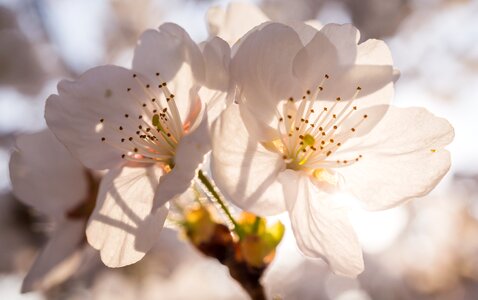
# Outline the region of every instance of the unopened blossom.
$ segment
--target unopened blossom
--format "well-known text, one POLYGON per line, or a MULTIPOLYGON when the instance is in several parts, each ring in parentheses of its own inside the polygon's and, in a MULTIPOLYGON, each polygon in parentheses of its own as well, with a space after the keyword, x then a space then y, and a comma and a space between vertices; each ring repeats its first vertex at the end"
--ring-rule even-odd
POLYGON ((313 34, 278 23, 267 23, 255 28, 242 39, 231 61, 231 77, 236 104, 229 106, 214 126, 212 165, 213 176, 218 186, 225 195, 241 208, 263 215, 275 214, 287 210, 298 246, 305 255, 324 258, 336 273, 356 277, 363 269, 363 259, 358 240, 348 219, 346 207, 333 199, 336 191, 352 192, 368 210, 380 210, 393 207, 415 197, 423 196, 433 189, 450 168, 450 155, 444 148, 454 137, 453 129, 445 119, 436 117, 423 108, 399 108, 390 105, 393 95, 394 70, 390 50, 381 40, 368 40, 358 45, 359 31, 351 25, 327 25, 313 34))
MULTIPOLYGON (((214 85, 206 74, 214 73, 215 66, 208 63, 208 59, 183 29, 174 24, 166 23, 157 30, 148 30, 142 36, 135 50, 132 70, 114 66, 101 66, 89 70, 74 81, 61 81, 58 86, 58 95, 51 95, 46 104, 46 123, 63 144, 86 166, 93 169, 109 169, 100 184, 97 205, 91 217, 86 231, 88 242, 101 252, 101 258, 106 265, 116 267, 132 264, 140 259, 155 244, 168 212, 166 202, 188 189, 204 156, 210 149, 207 116, 205 112, 206 100, 201 98, 198 93, 202 85, 214 85)), ((207 45, 226 44, 219 39, 212 39, 207 45)))
POLYGON ((50 131, 46 130, 42 132, 20 136, 17 140, 17 149, 12 154, 10 162, 10 175, 14 194, 21 201, 48 217, 55 227, 47 243, 35 260, 23 282, 22 291, 26 292, 36 289, 47 289, 63 281, 76 274, 87 266, 87 262, 93 251, 85 242, 85 229, 88 215, 82 214, 88 212, 88 207, 94 204, 95 197, 94 192, 95 179, 67 150, 54 136, 50 131))

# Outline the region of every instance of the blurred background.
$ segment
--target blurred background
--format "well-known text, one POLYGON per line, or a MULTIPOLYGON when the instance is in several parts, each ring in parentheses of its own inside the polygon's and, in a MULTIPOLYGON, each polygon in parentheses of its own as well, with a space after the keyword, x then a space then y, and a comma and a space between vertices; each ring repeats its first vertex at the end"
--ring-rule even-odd
MULTIPOLYGON (((396 66, 402 73, 396 87, 395 104, 399 106, 424 106, 435 114, 447 118, 455 128, 456 138, 448 148, 452 155, 452 169, 440 184, 429 196, 388 211, 373 213, 357 211, 351 215, 364 249, 365 271, 355 280, 332 275, 323 262, 306 260, 298 253, 289 229, 279 249, 276 259, 262 279, 269 296, 282 299, 478 299, 478 8, 478 0, 265 0, 254 1, 270 19, 279 21, 316 19, 322 23, 352 23, 361 30, 362 40, 376 38, 385 40, 391 49, 396 66)), ((47 240, 49 227, 48 220, 17 201, 12 194, 8 171, 8 161, 17 135, 46 128, 43 116, 44 104, 48 95, 56 92, 56 83, 63 78, 74 78, 92 66, 110 63, 129 67, 136 41, 144 29, 154 28, 166 21, 172 21, 184 27, 198 43, 208 37, 205 15, 211 5, 225 6, 231 1, 183 0, 138 0, 134 1, 106 0, 0 0, 0 299, 191 299, 246 299, 246 295, 218 262, 203 257, 182 241, 174 231, 165 229, 155 250, 142 261, 134 266, 114 270, 101 267, 93 252, 89 271, 78 271, 70 278, 42 292, 20 294, 21 283, 35 256, 47 240)))

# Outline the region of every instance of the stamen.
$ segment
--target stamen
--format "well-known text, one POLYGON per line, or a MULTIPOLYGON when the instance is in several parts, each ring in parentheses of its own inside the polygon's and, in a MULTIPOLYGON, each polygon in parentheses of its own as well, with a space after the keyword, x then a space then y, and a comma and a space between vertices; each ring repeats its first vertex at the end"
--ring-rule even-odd
MULTIPOLYGON (((99 139, 106 144, 122 152, 121 157, 125 160, 147 162, 156 162, 160 161, 169 162, 174 153, 176 147, 181 136, 184 134, 180 117, 175 101, 171 101, 175 96, 171 93, 167 87, 167 82, 161 79, 160 90, 155 87, 154 83, 146 82, 139 74, 132 74, 134 85, 125 87, 133 101, 133 106, 136 102, 140 110, 138 115, 134 109, 121 114, 126 119, 124 123, 120 124, 116 121, 105 122, 104 118, 100 119, 96 127, 96 132, 102 134, 99 139), (161 104, 161 98, 157 96, 165 95, 163 103, 166 107, 161 104), (134 125, 134 120, 140 120, 134 125)), ((159 78, 159 71, 155 74, 159 78)))
POLYGON ((311 115, 315 113, 314 103, 318 103, 319 93, 324 90, 324 81, 330 79, 329 75, 325 74, 324 78, 314 91, 306 90, 304 95, 298 101, 294 101, 293 96, 288 98, 282 107, 284 114, 278 112, 278 125, 277 129, 280 137, 278 141, 282 146, 275 148, 280 149, 284 159, 290 159, 290 167, 297 168, 315 169, 318 165, 329 166, 335 166, 339 165, 344 166, 358 161, 360 157, 338 161, 328 161, 324 158, 331 156, 341 145, 341 142, 335 143, 334 135, 341 134, 338 136, 342 141, 348 139, 352 134, 356 132, 357 128, 368 115, 364 114, 362 119, 348 131, 337 132, 338 128, 348 120, 353 112, 357 110, 357 106, 351 106, 354 101, 357 97, 362 88, 357 85, 355 95, 343 104, 343 99, 340 97, 335 97, 331 106, 324 106, 318 115, 311 119, 311 115), (315 146, 318 135, 321 138, 317 147, 315 146))

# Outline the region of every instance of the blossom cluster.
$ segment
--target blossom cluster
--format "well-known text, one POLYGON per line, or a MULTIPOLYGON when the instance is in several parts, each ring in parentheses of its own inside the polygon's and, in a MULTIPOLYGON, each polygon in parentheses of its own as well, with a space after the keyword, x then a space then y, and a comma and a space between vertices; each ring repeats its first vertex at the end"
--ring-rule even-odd
POLYGON ((10 165, 13 188, 18 198, 58 221, 58 229, 33 266, 24 283, 24 291, 41 287, 56 265, 76 253, 86 251, 85 231, 88 244, 100 252, 102 262, 109 267, 121 267, 138 262, 154 246, 168 218, 179 213, 185 218, 181 222, 192 244, 208 242, 216 225, 204 208, 203 196, 212 200, 229 222, 232 237, 240 240, 246 262, 255 267, 269 260, 282 236, 283 228, 267 229, 263 218, 287 211, 299 250, 306 256, 323 258, 335 273, 352 277, 362 273, 364 266, 360 245, 347 216, 347 206, 335 200, 334 195, 342 191, 354 195, 367 210, 385 210, 426 194, 435 187, 450 167, 450 154, 443 148, 453 140, 453 129, 447 121, 419 107, 400 108, 391 104, 399 72, 394 68, 390 50, 383 41, 373 39, 361 42, 359 31, 351 24, 275 23, 258 13, 245 26, 234 12, 246 7, 238 5, 230 7, 230 15, 214 9, 209 12, 211 38, 197 45, 179 25, 169 23, 143 33, 135 50, 131 69, 110 65, 90 69, 73 81, 65 80, 58 83, 58 93, 48 98, 45 109, 48 131, 19 137, 10 165), (236 221, 228 206, 250 212, 248 222, 236 221), (193 203, 200 203, 200 208, 188 209, 193 203))

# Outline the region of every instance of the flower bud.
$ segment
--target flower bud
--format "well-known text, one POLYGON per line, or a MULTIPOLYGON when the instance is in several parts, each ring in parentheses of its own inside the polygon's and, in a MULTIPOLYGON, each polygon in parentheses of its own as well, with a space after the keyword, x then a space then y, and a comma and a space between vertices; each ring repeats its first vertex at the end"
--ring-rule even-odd
POLYGON ((244 231, 244 237, 239 241, 242 257, 251 266, 259 268, 266 266, 271 262, 275 255, 275 249, 282 239, 284 232, 284 227, 282 223, 278 222, 271 226, 267 226, 265 219, 248 213, 243 213, 240 223, 244 231))
POLYGON ((184 226, 186 230, 186 234, 193 244, 197 246, 201 244, 209 241, 214 233, 215 228, 216 224, 211 217, 210 213, 204 206, 200 206, 200 207, 190 210, 185 214, 184 226))

